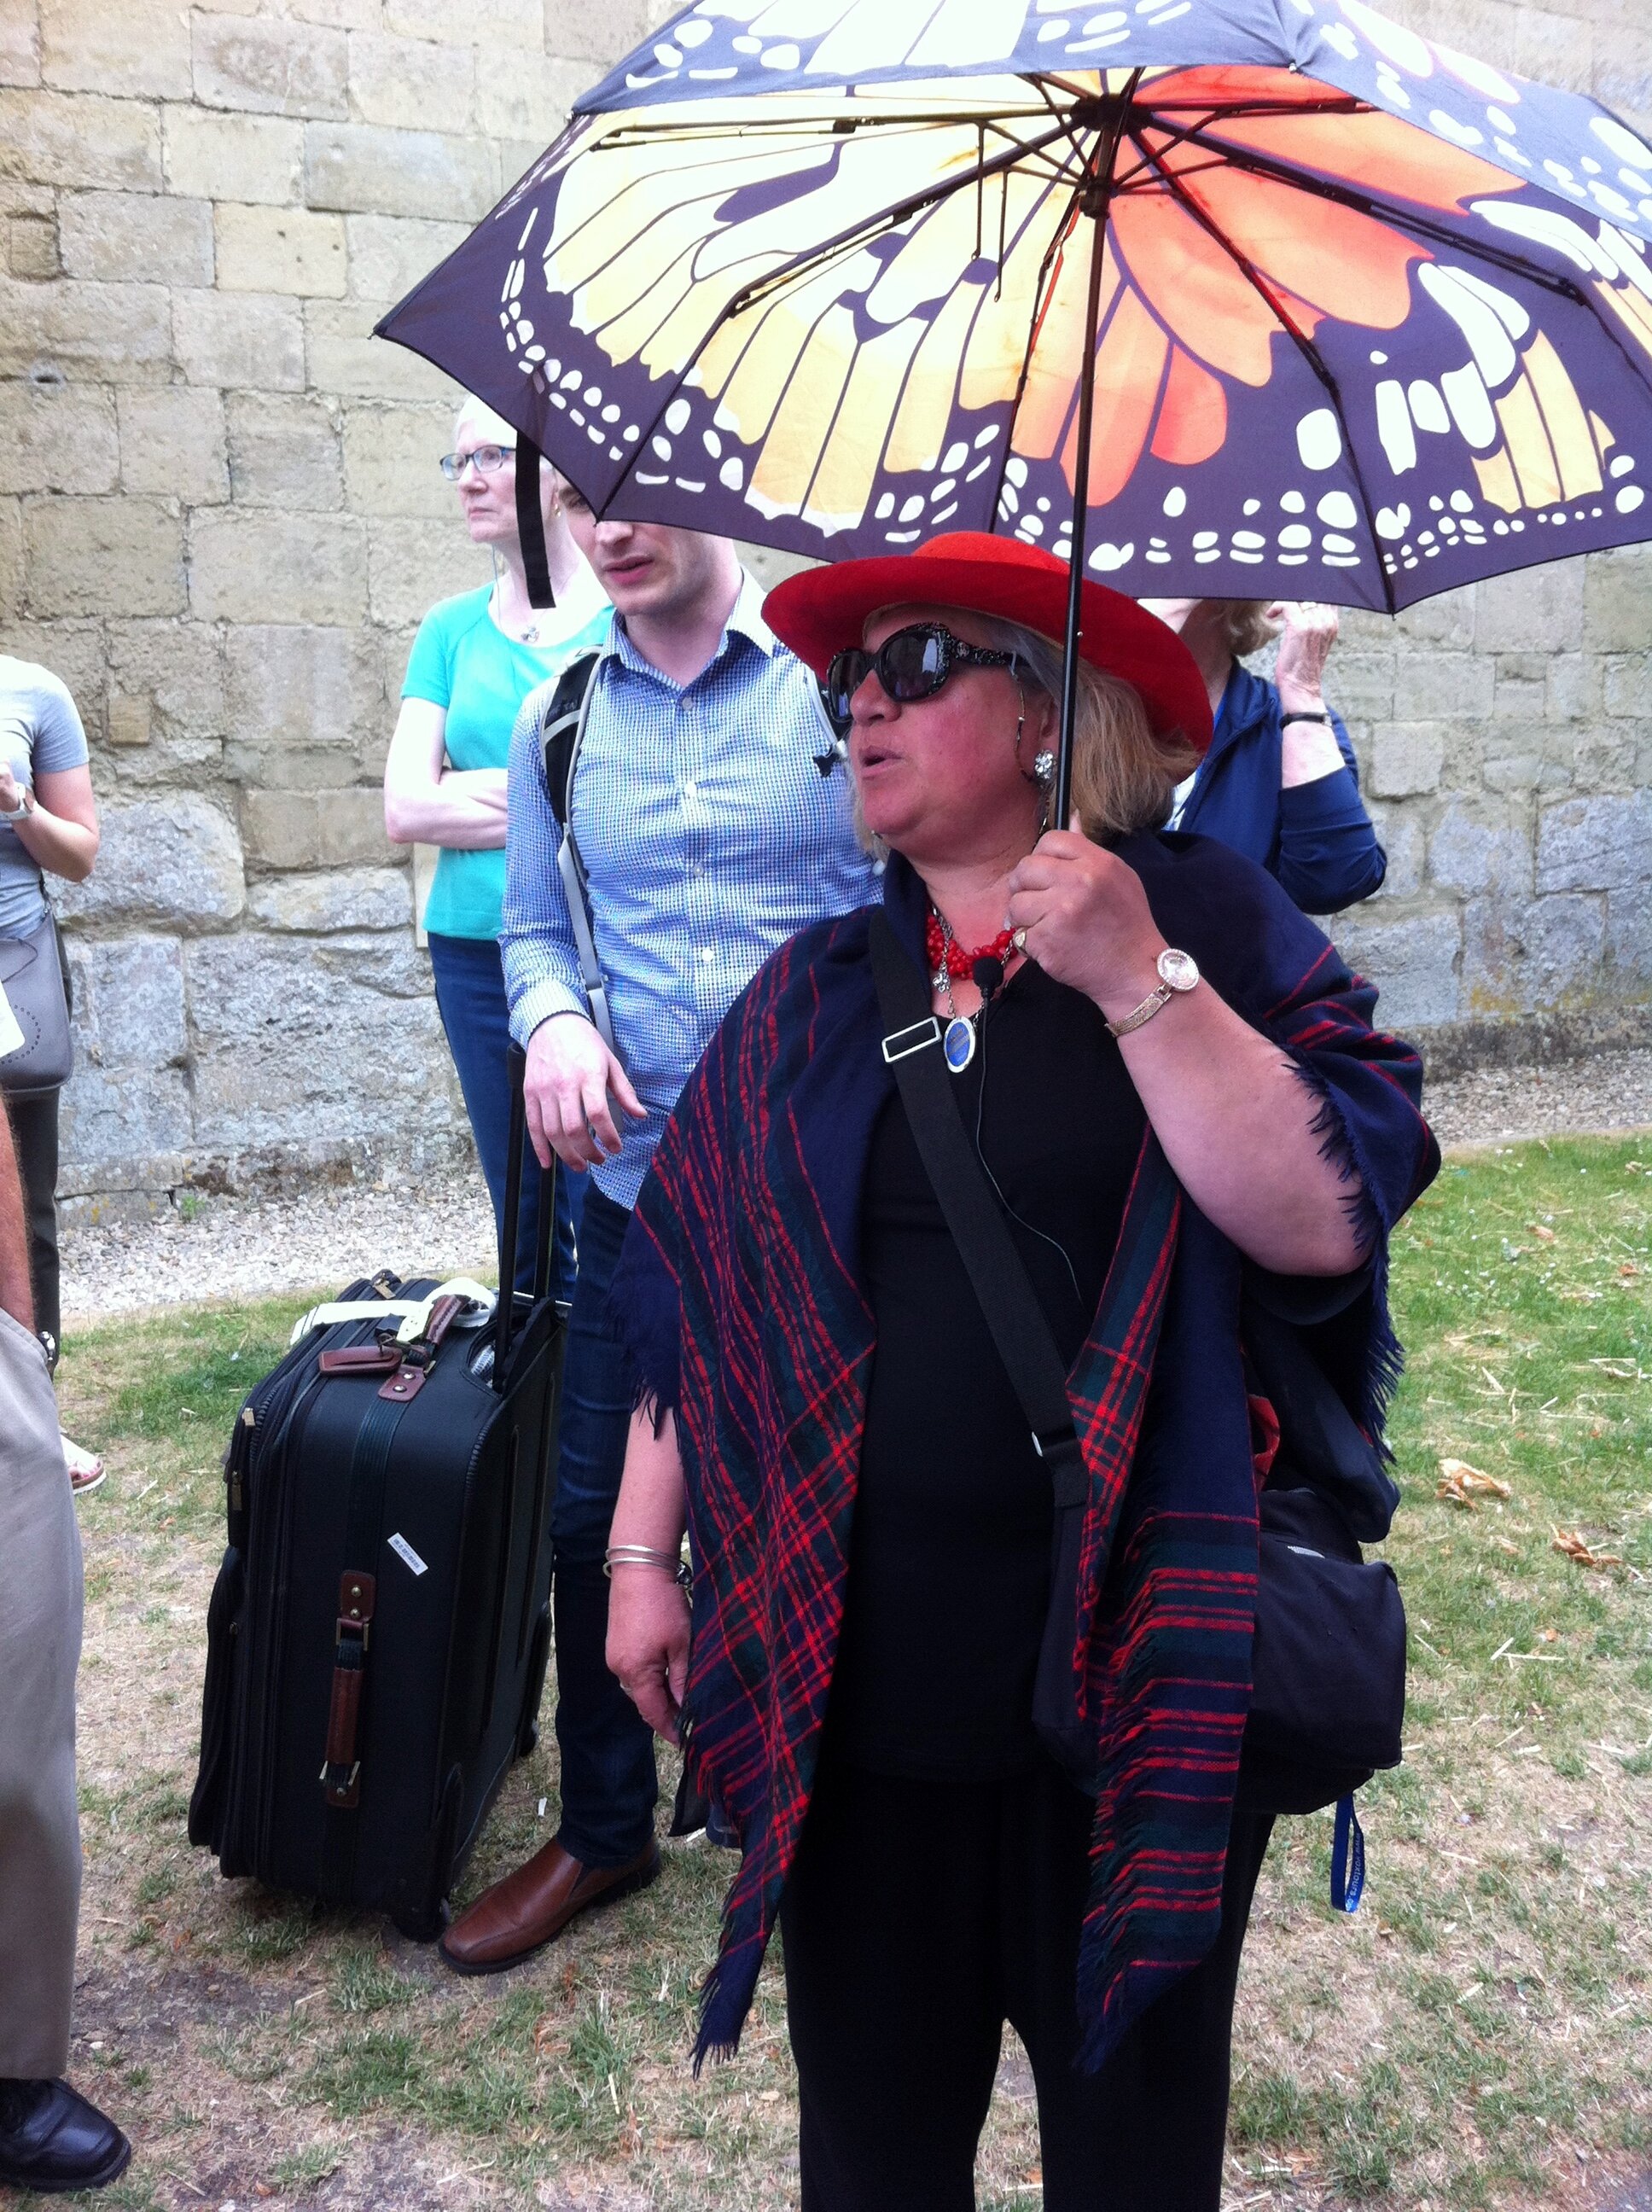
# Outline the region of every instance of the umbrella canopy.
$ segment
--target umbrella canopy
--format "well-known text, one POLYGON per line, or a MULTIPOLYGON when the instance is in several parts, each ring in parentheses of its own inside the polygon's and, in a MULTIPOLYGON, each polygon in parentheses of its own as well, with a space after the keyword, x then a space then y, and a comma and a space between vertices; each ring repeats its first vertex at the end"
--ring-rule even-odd
POLYGON ((894 552, 945 529, 997 529, 1070 556, 1077 501, 1084 569, 1130 592, 1313 596, 1390 610, 1480 575, 1644 536, 1652 399, 1652 150, 1594 102, 1511 77, 1388 23, 1354 0, 1167 0, 1088 12, 1047 0, 701 0, 614 71, 497 210, 380 326, 481 394, 556 462, 601 511, 723 532, 825 557, 894 552))

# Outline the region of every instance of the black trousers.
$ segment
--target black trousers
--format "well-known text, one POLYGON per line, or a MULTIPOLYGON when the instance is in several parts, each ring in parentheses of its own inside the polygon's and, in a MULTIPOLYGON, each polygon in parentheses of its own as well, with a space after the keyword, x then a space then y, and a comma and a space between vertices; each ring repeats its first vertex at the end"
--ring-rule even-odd
POLYGON ((58 1119, 60 1092, 55 1090, 31 1096, 9 1098, 5 1101, 12 1125, 23 1193, 36 1329, 48 1342, 48 1355, 55 1366, 61 1337, 60 1278, 56 1194, 58 1167, 58 1119))
POLYGON ((988 2108, 1006 2019, 1026 2046, 1037 2091, 1045 2212, 1218 2212, 1229 2089, 1230 2030, 1240 1948, 1272 1819, 1236 1805, 1218 1943, 1209 1956, 1149 2008, 1097 2076, 1077 2072, 1076 1960, 1086 1884, 1090 1806, 1054 1766, 1000 1784, 937 1784, 875 1776, 832 1761, 825 1759, 780 1912, 791 2040, 800 2077, 802 2212, 972 2212, 975 2148, 988 2108))

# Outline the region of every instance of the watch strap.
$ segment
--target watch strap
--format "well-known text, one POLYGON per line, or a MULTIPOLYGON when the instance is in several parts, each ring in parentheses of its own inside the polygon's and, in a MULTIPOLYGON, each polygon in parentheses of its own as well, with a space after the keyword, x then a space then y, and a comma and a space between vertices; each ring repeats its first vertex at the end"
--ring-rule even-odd
POLYGON ((1311 722, 1330 726, 1333 719, 1327 709, 1315 710, 1289 710, 1282 712, 1282 725, 1295 721, 1311 722))
POLYGON ((1162 981, 1151 994, 1118 1022, 1107 1021, 1106 1025, 1114 1038, 1119 1038, 1143 1026, 1176 994, 1170 984, 1162 981))

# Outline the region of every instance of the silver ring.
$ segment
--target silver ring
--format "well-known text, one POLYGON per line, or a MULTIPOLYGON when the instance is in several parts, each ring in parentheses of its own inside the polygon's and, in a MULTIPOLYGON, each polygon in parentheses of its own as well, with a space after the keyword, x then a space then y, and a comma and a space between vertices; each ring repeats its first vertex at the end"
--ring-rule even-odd
POLYGON ((1025 926, 1014 930, 1011 936, 1012 944, 1017 952, 1024 952, 1028 933, 1025 926))

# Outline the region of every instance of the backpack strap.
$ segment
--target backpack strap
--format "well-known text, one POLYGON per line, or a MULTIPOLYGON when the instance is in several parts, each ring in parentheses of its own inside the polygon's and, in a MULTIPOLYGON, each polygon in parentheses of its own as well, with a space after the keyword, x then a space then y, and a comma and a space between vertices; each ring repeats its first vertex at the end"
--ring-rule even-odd
POLYGON ((606 986, 596 948, 586 875, 572 829, 571 807, 574 781, 591 705, 600 654, 594 652, 577 655, 562 672, 541 720, 540 736, 547 789, 554 814, 562 831, 556 862, 567 899, 584 987, 593 1022, 608 1048, 618 1057, 607 1000, 606 986))

